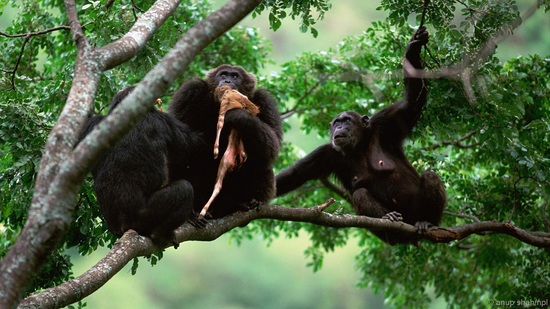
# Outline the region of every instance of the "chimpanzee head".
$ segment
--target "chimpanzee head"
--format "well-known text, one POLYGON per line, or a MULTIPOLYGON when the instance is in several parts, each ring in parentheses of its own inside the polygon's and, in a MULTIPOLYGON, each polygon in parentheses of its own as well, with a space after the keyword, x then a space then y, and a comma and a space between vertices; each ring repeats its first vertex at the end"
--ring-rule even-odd
POLYGON ((127 97, 135 88, 135 86, 131 86, 125 88, 116 94, 113 98, 110 104, 111 106, 109 112, 109 114, 114 111, 115 107, 117 107, 125 97, 127 97))
POLYGON ((353 111, 346 111, 336 116, 330 123, 330 132, 333 146, 336 150, 345 154, 346 153, 353 150, 359 143, 363 137, 365 127, 368 121, 368 116, 363 116, 353 111))
POLYGON ((215 88, 225 85, 237 90, 246 96, 251 97, 257 82, 256 78, 253 74, 246 72, 242 67, 225 64, 209 71, 206 76, 206 80, 211 91, 214 92, 215 88))

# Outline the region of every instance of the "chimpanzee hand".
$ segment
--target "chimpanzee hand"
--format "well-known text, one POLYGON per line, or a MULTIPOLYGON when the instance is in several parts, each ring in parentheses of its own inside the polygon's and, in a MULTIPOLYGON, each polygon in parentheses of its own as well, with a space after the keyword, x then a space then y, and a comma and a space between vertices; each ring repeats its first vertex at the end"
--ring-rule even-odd
POLYGON ((430 228, 434 225, 429 222, 425 221, 420 221, 415 223, 415 232, 421 235, 425 235, 429 229, 430 228))
POLYGON ((399 212, 393 211, 392 211, 383 216, 382 219, 386 219, 391 221, 394 222, 398 222, 403 221, 403 217, 402 216, 399 212))
POLYGON ((263 203, 262 202, 255 199, 253 199, 248 202, 244 203, 240 203, 239 206, 240 210, 247 211, 254 209, 259 210, 260 210, 261 207, 263 203))
POLYGON ((426 28, 425 26, 418 28, 417 30, 410 39, 408 49, 410 50, 414 50, 419 51, 422 46, 426 45, 429 39, 429 33, 426 28))
POLYGON ((428 41, 429 33, 424 25, 418 29, 413 35, 407 47, 405 55, 406 60, 404 65, 405 77, 409 76, 407 68, 407 60, 415 69, 422 69, 420 54, 422 46, 426 45, 428 41))

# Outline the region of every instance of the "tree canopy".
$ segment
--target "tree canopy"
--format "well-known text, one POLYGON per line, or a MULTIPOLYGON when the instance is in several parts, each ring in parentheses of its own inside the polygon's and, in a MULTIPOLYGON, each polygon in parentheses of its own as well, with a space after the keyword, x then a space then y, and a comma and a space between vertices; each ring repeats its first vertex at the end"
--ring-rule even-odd
MULTIPOLYGON (((550 223, 547 213, 550 189, 550 55, 528 54, 503 61, 495 55, 501 40, 512 33, 537 10, 543 10, 548 18, 549 0, 541 0, 522 11, 514 0, 496 1, 435 0, 423 2, 407 0, 382 0, 379 9, 388 12, 387 18, 364 26, 366 30, 360 35, 346 37, 334 48, 320 52, 306 52, 269 75, 263 74, 265 66, 271 63, 271 44, 254 28, 235 25, 247 15, 266 16, 275 32, 288 17, 301 21, 298 31, 319 35, 315 24, 331 13, 329 0, 289 1, 231 0, 214 13, 209 0, 108 1, 0 0, 0 13, 13 9, 14 18, 0 29, 0 155, 0 307, 29 306, 60 307, 75 303, 96 290, 132 259, 136 269, 138 256, 147 256, 154 265, 162 255, 162 248, 155 247, 150 240, 129 232, 119 240, 109 233, 100 216, 89 172, 96 161, 129 130, 158 97, 166 102, 183 81, 205 74, 210 68, 226 63, 242 66, 258 76, 259 84, 276 95, 283 118, 296 117, 302 122, 299 129, 285 121, 285 128, 328 135, 327 125, 336 114, 349 109, 369 115, 401 98, 403 90, 402 59, 408 39, 421 22, 425 24, 432 35, 423 55, 429 80, 428 103, 405 148, 409 160, 419 172, 430 169, 440 175, 447 189, 448 203, 441 227, 429 231, 419 247, 403 245, 387 246, 365 228, 415 233, 411 225, 355 215, 345 193, 333 179, 310 183, 258 210, 214 221, 201 230, 185 224, 178 231, 178 240, 212 240, 229 231, 237 241, 260 234, 268 241, 281 236, 296 237, 300 232, 308 234, 312 243, 305 253, 314 270, 322 267, 323 253, 342 247, 350 238, 359 239, 361 250, 356 256, 361 285, 381 292, 391 307, 425 307, 430 301, 426 288, 431 287, 453 307, 488 307, 490 299, 548 301, 550 296, 550 223), (108 102, 121 88, 136 84, 136 90, 84 142, 75 147, 78 134, 91 113, 106 114, 108 102), (112 249, 106 257, 81 277, 92 283, 84 287, 73 275, 67 249, 76 247, 82 256, 106 246, 112 249)), ((297 146, 285 141, 276 169, 287 167, 304 154, 297 146)))

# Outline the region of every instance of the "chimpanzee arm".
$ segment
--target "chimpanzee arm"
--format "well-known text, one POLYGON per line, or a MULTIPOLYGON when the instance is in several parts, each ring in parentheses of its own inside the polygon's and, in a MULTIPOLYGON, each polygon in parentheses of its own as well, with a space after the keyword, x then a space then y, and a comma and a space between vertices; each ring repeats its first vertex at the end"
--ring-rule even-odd
POLYGON ((338 162, 341 156, 333 147, 330 143, 328 143, 317 148, 307 156, 295 162, 292 166, 287 168, 276 175, 276 195, 279 196, 283 195, 299 187, 307 181, 310 180, 323 178, 335 172, 334 166, 338 166, 338 162))
POLYGON ((232 110, 227 112, 225 120, 227 127, 236 129, 241 137, 249 159, 253 160, 254 157, 273 162, 276 158, 281 147, 281 141, 283 136, 282 121, 277 110, 278 104, 274 99, 271 94, 264 90, 260 89, 255 91, 252 97, 250 98, 251 102, 258 106, 260 111, 257 116, 252 116, 243 110, 232 110))
POLYGON ((421 49, 428 41, 428 33, 425 27, 421 27, 415 33, 408 44, 405 55, 404 64, 404 72, 405 98, 389 106, 382 110, 379 118, 387 120, 382 122, 387 124, 385 126, 394 128, 396 130, 391 130, 391 135, 395 137, 399 136, 401 140, 408 136, 419 119, 423 107, 426 102, 427 92, 426 81, 421 74, 424 74, 420 56, 421 49), (392 124, 386 123, 386 121, 392 122, 392 124))
POLYGON ((415 125, 426 102, 427 93, 426 82, 422 75, 424 74, 420 56, 422 46, 427 45, 429 32, 428 34, 425 27, 421 27, 414 34, 409 43, 405 54, 404 67, 404 78, 406 102, 404 109, 406 114, 412 114, 407 118, 410 131, 414 125, 415 125))
POLYGON ((185 171, 190 162, 197 162, 201 156, 208 152, 211 146, 210 144, 206 144, 203 138, 203 134, 199 131, 193 130, 187 125, 177 120, 169 114, 158 112, 158 116, 163 118, 167 125, 164 134, 167 140, 168 161, 170 165, 169 171, 171 179, 181 178, 182 176, 176 173, 185 171))
POLYGON ((257 116, 265 123, 272 128, 280 142, 283 138, 283 134, 282 121, 280 115, 278 111, 278 103, 269 92, 263 89, 259 89, 254 92, 253 97, 249 99, 260 108, 260 112, 257 116))
POLYGON ((225 123, 224 130, 233 129, 237 130, 243 142, 246 153, 250 162, 257 160, 264 161, 273 162, 276 158, 281 147, 281 143, 276 132, 276 128, 272 128, 269 124, 263 121, 258 116, 251 116, 248 112, 243 109, 235 109, 227 112, 225 119, 225 123))
POLYGON ((219 106, 214 101, 209 89, 207 82, 199 78, 195 78, 183 84, 173 96, 167 111, 179 120, 187 124, 195 129, 204 129, 205 126, 216 122, 219 106))

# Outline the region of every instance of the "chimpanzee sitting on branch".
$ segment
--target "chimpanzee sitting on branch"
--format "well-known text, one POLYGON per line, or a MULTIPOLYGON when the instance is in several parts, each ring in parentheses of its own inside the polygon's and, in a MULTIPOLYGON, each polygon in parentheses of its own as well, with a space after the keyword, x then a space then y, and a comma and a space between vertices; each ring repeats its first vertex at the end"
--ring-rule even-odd
MULTIPOLYGON (((248 98, 260 110, 256 116, 243 109, 231 109, 225 115, 225 124, 219 139, 219 153, 226 153, 230 132, 237 132, 246 150, 246 162, 237 165, 233 171, 225 176, 223 188, 208 210, 210 217, 221 218, 237 211, 255 208, 270 201, 275 195, 274 173, 272 167, 280 149, 283 132, 281 119, 277 109, 278 103, 268 91, 256 88, 256 77, 241 67, 224 64, 209 71, 205 79, 197 78, 184 83, 171 99, 168 112, 194 131, 202 133, 206 143, 213 147, 217 138, 217 131, 220 113, 220 99, 215 97, 216 88, 224 86, 236 90, 248 98)), ((211 147, 187 170, 194 192, 195 211, 200 212, 209 200, 216 183, 221 158, 214 159, 211 147)))
MULTIPOLYGON (((196 161, 195 157, 207 149, 201 133, 194 131, 171 116, 152 107, 136 124, 97 164, 92 171, 95 192, 101 213, 111 232, 120 237, 129 229, 133 229, 141 235, 149 237, 159 246, 171 244, 176 248, 180 245, 175 237, 175 230, 187 220, 199 227, 205 223, 197 220, 193 207, 194 196, 192 184, 187 180, 186 170, 196 161)), ((109 113, 113 112, 123 100, 133 91, 134 87, 128 87, 119 92, 113 99, 109 113)), ((105 116, 97 115, 89 119, 80 136, 81 142, 105 116)))
MULTIPOLYGON (((428 42, 428 33, 425 27, 421 27, 414 34, 407 47, 404 68, 405 98, 381 110, 369 118, 352 111, 343 112, 334 118, 330 124, 331 143, 320 146, 307 156, 281 172, 276 177, 277 197, 297 188, 307 181, 313 179, 319 179, 333 174, 340 180, 347 191, 352 195, 354 208, 357 214, 396 221, 402 221, 415 225, 418 233, 424 234, 430 226, 440 224, 442 213, 446 205, 446 195, 443 183, 435 172, 427 171, 420 176, 407 159, 402 146, 405 138, 410 134, 420 115, 427 96, 426 81, 421 77, 413 77, 407 69, 414 67, 419 73, 422 69, 420 55, 421 47, 428 42)), ((390 244, 416 242, 416 239, 411 239, 392 232, 378 232, 372 232, 384 241, 390 244)))

